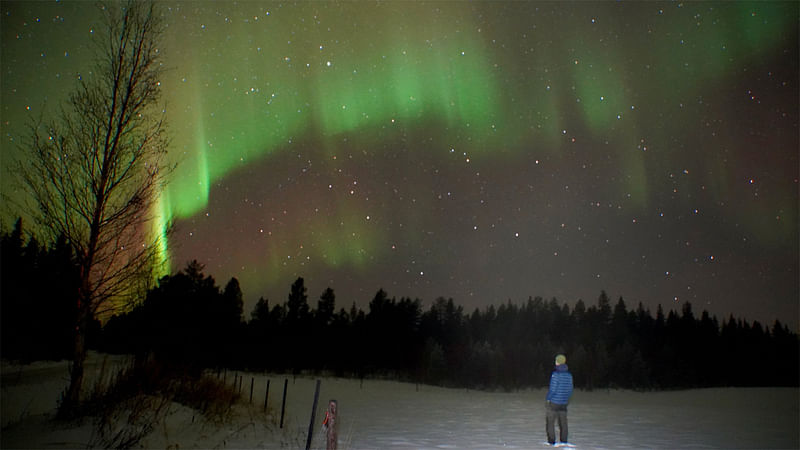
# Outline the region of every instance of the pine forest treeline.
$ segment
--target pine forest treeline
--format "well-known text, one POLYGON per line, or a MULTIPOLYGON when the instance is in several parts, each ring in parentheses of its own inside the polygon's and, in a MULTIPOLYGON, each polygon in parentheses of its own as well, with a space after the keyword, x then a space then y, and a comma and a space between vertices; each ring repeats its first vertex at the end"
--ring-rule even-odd
MULTIPOLYGON (((203 266, 194 260, 178 273, 163 277, 140 304, 126 313, 109 318, 102 329, 97 321, 90 336, 90 345, 101 351, 153 356, 168 362, 198 368, 230 367, 253 370, 315 372, 354 377, 387 377, 445 386, 509 390, 546 385, 555 353, 565 353, 578 388, 664 389, 721 386, 798 386, 798 336, 777 320, 770 326, 731 317, 720 322, 705 311, 697 314, 690 303, 682 303, 680 311, 657 309, 654 316, 640 304, 631 307, 621 297, 614 302, 602 291, 594 305, 578 301, 572 308, 553 299, 531 298, 521 304, 510 302, 466 312, 451 299, 437 298, 427 307, 418 299, 391 297, 381 288, 370 301, 366 312, 354 304, 338 308, 335 292, 328 287, 315 299, 309 299, 302 277, 292 283, 286 301, 273 303, 262 297, 252 309, 249 320, 244 320, 242 293, 235 277, 220 288, 212 277, 203 273, 203 266)), ((25 360, 69 358, 69 315, 76 313, 62 286, 75 282, 74 262, 63 242, 44 247, 31 238, 24 244, 19 220, 12 232, 2 234, 2 357, 25 360)))

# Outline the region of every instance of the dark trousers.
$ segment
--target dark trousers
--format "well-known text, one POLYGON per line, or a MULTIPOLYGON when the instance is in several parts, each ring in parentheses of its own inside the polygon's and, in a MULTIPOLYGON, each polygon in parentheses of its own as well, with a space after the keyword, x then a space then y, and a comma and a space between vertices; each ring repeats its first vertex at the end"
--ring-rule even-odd
POLYGON ((548 402, 546 406, 546 427, 547 439, 550 444, 554 444, 556 442, 555 437, 555 422, 558 421, 560 442, 568 442, 567 405, 559 405, 548 402))

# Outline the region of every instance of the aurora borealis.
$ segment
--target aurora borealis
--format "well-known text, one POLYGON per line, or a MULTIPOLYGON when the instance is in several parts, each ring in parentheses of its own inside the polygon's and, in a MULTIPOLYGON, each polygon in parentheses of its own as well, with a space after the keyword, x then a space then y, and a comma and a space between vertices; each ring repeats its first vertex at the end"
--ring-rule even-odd
MULTIPOLYGON (((593 303, 602 289, 631 305, 674 307, 685 300, 724 319, 731 313, 771 324, 775 318, 798 327, 798 6, 797 2, 574 3, 526 2, 165 2, 161 6, 168 27, 162 47, 168 70, 162 86, 172 142, 169 152, 179 168, 157 207, 177 220, 167 251, 174 271, 196 258, 220 282, 236 276, 242 284, 247 314, 260 296, 282 303, 294 279, 304 276, 311 304, 327 286, 336 290, 338 307, 367 303, 378 289, 430 302, 439 296, 451 297, 466 309, 541 296, 572 304, 578 299, 593 303)), ((53 113, 78 76, 91 76, 88 59, 100 16, 89 2, 2 2, 2 167, 25 153, 16 145, 27 121, 41 113, 53 113)), ((3 172, 3 194, 15 193, 3 172)))

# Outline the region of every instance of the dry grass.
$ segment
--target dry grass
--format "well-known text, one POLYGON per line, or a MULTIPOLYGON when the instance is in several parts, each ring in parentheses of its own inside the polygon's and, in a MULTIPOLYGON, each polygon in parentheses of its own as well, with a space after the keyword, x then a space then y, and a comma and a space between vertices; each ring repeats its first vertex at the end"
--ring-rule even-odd
POLYGON ((163 422, 172 402, 179 403, 195 410, 211 423, 222 424, 231 420, 233 407, 240 397, 234 388, 213 377, 180 368, 166 366, 152 359, 135 362, 110 375, 104 366, 88 396, 82 403, 74 419, 80 421, 87 417, 94 421, 94 432, 89 445, 93 447, 114 448, 133 448, 163 422))

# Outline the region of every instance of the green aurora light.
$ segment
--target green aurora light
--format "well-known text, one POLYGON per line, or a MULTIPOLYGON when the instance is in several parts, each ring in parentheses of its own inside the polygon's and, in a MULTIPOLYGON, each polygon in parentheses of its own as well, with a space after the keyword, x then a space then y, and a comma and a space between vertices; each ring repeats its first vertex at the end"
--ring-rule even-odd
MULTIPOLYGON (((546 11, 546 4, 504 4, 525 11, 520 20, 545 16, 521 41, 490 39, 497 34, 488 20, 496 4, 431 3, 340 4, 312 3, 288 6, 245 3, 229 12, 205 2, 176 5, 168 15, 176 19, 165 48, 175 69, 165 84, 177 148, 185 154, 169 192, 172 217, 189 218, 206 208, 210 186, 241 166, 268 156, 293 141, 315 135, 335 154, 335 141, 345 134, 352 139, 376 134, 390 125, 414 126, 435 122, 444 140, 466 144, 471 153, 503 158, 499 148, 525 151, 527 142, 558 155, 566 130, 565 114, 576 109, 593 138, 613 140, 628 179, 623 188, 641 208, 648 204, 648 169, 642 153, 630 152, 650 130, 639 124, 638 95, 625 87, 647 82, 668 97, 692 82, 698 91, 731 65, 745 63, 778 42, 793 19, 772 4, 737 4, 731 8, 713 8, 690 20, 691 11, 671 7, 668 15, 656 4, 626 5, 625 16, 616 14, 618 6, 598 4, 594 19, 577 4, 566 6, 569 13, 546 11), (643 18, 656 14, 664 18, 654 26, 674 30, 648 42, 625 38, 625 33, 650 21, 643 18), (632 61, 624 56, 643 44, 655 48, 647 61, 632 61), (565 40, 555 40, 561 29, 585 29, 588 22, 594 28, 565 40), (511 60, 525 54, 523 62, 511 60)), ((314 232, 333 261, 358 264, 362 247, 373 247, 361 232, 358 245, 327 246, 329 233, 338 234, 323 225, 314 232)), ((347 214, 363 216, 363 211, 347 214)))
MULTIPOLYGON (((444 268, 449 255, 463 255, 438 239, 449 231, 435 228, 435 216, 453 212, 434 195, 450 195, 445 180, 460 183, 452 198, 467 230, 483 230, 506 225, 469 202, 488 192, 514 199, 521 191, 543 200, 531 217, 513 209, 503 212, 524 227, 566 223, 579 214, 572 206, 577 199, 610 205, 634 216, 648 216, 673 201, 688 210, 696 200, 684 194, 698 187, 711 206, 736 199, 754 161, 741 148, 737 101, 720 87, 740 80, 750 67, 784 58, 798 27, 796 2, 719 3, 503 2, 317 2, 283 3, 195 1, 161 3, 168 27, 163 46, 167 70, 162 86, 172 141, 170 154, 178 168, 156 208, 161 214, 154 233, 162 235, 171 219, 185 232, 205 220, 225 221, 209 206, 242 176, 262 177, 270 211, 237 215, 262 199, 251 198, 225 212, 236 217, 234 228, 244 234, 255 228, 268 237, 255 243, 230 243, 214 263, 237 276, 245 287, 287 282, 289 257, 296 273, 306 264, 365 274, 379 265, 399 264, 392 255, 402 252, 444 268), (501 185, 503 167, 539 165, 550 172, 516 180, 516 186, 501 185), (574 184, 571 191, 550 190, 558 174, 574 184), (301 177, 323 193, 294 184, 301 177)), ((66 26, 39 31, 45 46, 27 39, 31 29, 16 22, 28 4, 7 2, 3 19, 3 132, 8 136, 19 134, 44 97, 50 105, 73 87, 68 78, 28 80, 30 72, 13 69, 34 57, 52 73, 57 55, 65 54, 59 74, 83 71, 92 34, 74 32, 97 26, 98 17, 85 15, 66 26)), ((726 228, 743 227, 768 248, 779 248, 797 232, 791 197, 763 197, 749 209, 733 210, 726 228), (784 211, 785 219, 776 224, 774 211, 784 211)), ((85 3, 39 4, 40 17, 78 17, 85 3)), ((162 256, 176 271, 175 246, 185 238, 162 239, 162 256)), ((559 234, 528 253, 554 255, 559 234)), ((3 167, 13 156, 11 137, 3 143, 3 167)), ((492 257, 476 250, 472 257, 477 264, 492 257)), ((772 141, 757 135, 749 144, 756 146, 772 141)), ((477 239, 454 231, 460 239, 477 239)))

